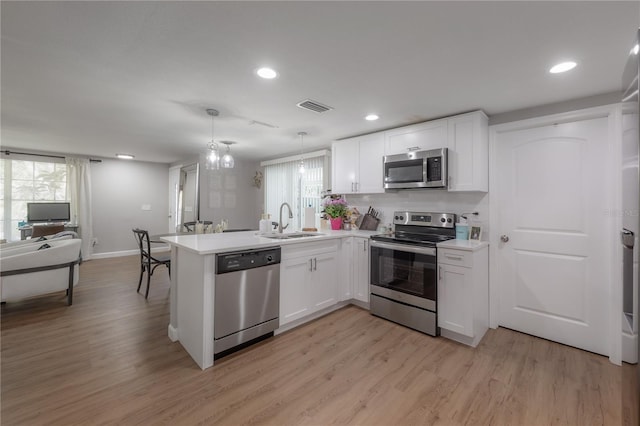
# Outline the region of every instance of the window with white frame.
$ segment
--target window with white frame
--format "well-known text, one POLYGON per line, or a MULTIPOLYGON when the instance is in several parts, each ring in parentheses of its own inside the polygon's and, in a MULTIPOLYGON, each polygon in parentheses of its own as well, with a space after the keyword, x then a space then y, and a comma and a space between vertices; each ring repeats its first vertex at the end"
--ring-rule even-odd
POLYGON ((290 223, 288 230, 299 230, 304 222, 304 211, 306 207, 313 207, 316 214, 321 212, 321 193, 327 186, 329 171, 329 162, 328 151, 319 151, 305 155, 304 160, 304 173, 299 173, 300 157, 291 157, 278 160, 273 160, 260 163, 264 168, 264 179, 265 213, 270 214, 272 222, 277 222, 279 218, 280 206, 286 202, 291 206, 294 218, 288 219, 288 212, 285 207, 283 211, 283 224, 290 223))
POLYGON ((26 221, 27 213, 27 203, 42 201, 69 201, 67 197, 67 165, 63 162, 41 161, 31 161, 19 159, 5 159, 0 159, 0 238, 10 240, 20 239, 20 233, 17 222, 26 221))

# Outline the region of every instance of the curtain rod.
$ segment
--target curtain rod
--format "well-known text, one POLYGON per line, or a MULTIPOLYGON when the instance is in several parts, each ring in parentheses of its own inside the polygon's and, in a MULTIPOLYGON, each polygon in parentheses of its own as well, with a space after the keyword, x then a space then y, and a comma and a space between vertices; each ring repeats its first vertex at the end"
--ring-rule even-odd
MULTIPOLYGON (((52 155, 42 154, 38 154, 22 152, 18 152, 14 151, 5 150, 1 152, 7 155, 15 154, 22 155, 27 155, 44 157, 53 158, 65 159, 67 157, 63 156, 52 155)), ((103 160, 95 159, 91 159, 90 157, 89 161, 95 163, 101 163, 102 161, 103 160)))

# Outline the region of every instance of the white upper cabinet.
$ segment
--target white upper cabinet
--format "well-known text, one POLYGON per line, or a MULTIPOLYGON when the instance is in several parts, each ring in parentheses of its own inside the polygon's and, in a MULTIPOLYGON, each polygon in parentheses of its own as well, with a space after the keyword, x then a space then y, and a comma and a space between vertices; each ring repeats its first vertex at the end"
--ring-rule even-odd
POLYGON ((475 191, 488 192, 488 118, 481 110, 449 118, 448 123, 449 156, 448 161, 449 178, 448 191, 475 191))
POLYGON ((385 155, 401 154, 416 151, 421 151, 448 147, 448 127, 446 119, 442 119, 411 125, 389 130, 384 132, 385 138, 385 155))
POLYGON ((384 193, 383 182, 383 167, 382 158, 384 154, 384 133, 373 133, 332 143, 332 192, 338 194, 367 193, 384 193))
POLYGON ((468 113, 388 130, 335 142, 332 146, 332 192, 340 194, 367 193, 383 193, 383 156, 448 147, 448 190, 452 192, 467 191, 488 192, 488 118, 481 110, 468 113))

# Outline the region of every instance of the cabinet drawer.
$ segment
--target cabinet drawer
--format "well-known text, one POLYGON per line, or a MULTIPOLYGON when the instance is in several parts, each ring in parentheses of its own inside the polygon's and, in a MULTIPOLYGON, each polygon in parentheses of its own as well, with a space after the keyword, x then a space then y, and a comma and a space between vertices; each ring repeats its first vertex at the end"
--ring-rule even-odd
POLYGON ((473 253, 468 251, 445 249, 441 249, 439 248, 437 252, 438 256, 438 263, 471 268, 473 265, 473 253))
POLYGON ((315 256, 321 253, 330 252, 337 252, 339 248, 339 239, 331 239, 327 240, 323 240, 312 242, 308 242, 282 245, 282 260, 303 257, 315 256))

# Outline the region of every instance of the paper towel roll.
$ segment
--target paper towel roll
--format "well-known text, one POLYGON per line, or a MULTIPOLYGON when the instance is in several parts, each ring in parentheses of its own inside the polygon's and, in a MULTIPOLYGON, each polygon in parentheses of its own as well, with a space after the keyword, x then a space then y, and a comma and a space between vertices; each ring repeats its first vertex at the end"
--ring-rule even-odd
POLYGON ((304 213, 304 228, 313 228, 316 226, 315 223, 315 208, 311 207, 306 207, 304 213))

